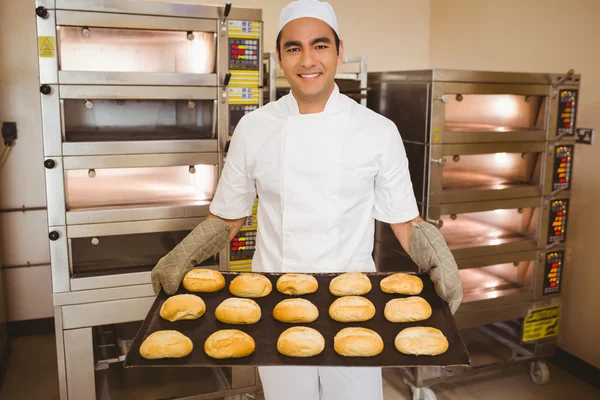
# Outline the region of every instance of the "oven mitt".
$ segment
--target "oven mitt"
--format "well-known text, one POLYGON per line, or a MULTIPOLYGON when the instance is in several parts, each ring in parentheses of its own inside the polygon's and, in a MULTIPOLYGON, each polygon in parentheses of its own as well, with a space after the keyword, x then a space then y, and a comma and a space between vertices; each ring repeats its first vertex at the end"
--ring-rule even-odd
POLYGON ((217 219, 210 219, 202 222, 183 239, 176 247, 163 257, 159 261, 152 271, 151 276, 152 286, 156 295, 160 292, 161 286, 168 295, 172 295, 177 291, 184 276, 195 265, 204 261, 210 257, 215 255, 225 247, 229 241, 230 235, 230 229, 226 223, 217 219))
POLYGON ((463 298, 463 293, 462 286, 457 265, 443 237, 438 229, 431 224, 423 221, 417 223, 413 223, 413 231, 411 236, 410 249, 411 258, 418 265, 420 272, 424 272, 428 273, 435 287, 437 294, 449 304, 452 315, 456 312, 463 298))

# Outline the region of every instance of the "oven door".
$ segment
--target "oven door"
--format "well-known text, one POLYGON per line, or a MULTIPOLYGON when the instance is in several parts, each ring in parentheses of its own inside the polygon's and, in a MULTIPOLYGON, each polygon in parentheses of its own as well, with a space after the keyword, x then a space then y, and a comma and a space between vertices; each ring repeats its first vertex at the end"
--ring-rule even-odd
POLYGON ((460 259, 506 253, 537 250, 540 238, 544 236, 542 229, 544 218, 539 217, 543 207, 543 201, 539 197, 529 199, 520 199, 467 203, 448 204, 439 206, 429 206, 428 211, 428 220, 440 226, 440 230, 455 258, 460 259))
POLYGON ((42 81, 48 83, 71 84, 147 85, 216 86, 218 72, 218 26, 217 19, 190 18, 183 17, 134 15, 126 13, 56 9, 45 19, 38 19, 38 29, 43 29, 47 25, 55 29, 56 53, 58 63, 42 65, 42 81), (46 81, 45 77, 58 76, 58 80, 46 81))
POLYGON ((544 142, 534 143, 455 144, 431 145, 430 166, 429 204, 436 205, 442 204, 530 197, 538 197, 542 195, 543 181, 542 177, 546 161, 546 147, 544 142))
POLYGON ((208 207, 216 189, 219 170, 219 158, 217 153, 196 153, 190 154, 135 155, 63 157, 66 216, 66 225, 189 217, 207 215, 208 207))
POLYGON ((429 142, 433 144, 446 143, 470 143, 516 141, 546 141, 549 122, 550 85, 485 84, 434 82, 433 90, 431 128, 429 142))

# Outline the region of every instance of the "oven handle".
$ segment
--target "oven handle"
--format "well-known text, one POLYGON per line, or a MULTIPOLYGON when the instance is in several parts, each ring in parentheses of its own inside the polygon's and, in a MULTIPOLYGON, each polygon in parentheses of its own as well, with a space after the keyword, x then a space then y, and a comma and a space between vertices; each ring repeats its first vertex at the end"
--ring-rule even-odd
POLYGON ((213 112, 212 131, 212 139, 215 139, 217 134, 217 121, 218 115, 217 111, 218 105, 218 100, 214 100, 213 103, 213 112))

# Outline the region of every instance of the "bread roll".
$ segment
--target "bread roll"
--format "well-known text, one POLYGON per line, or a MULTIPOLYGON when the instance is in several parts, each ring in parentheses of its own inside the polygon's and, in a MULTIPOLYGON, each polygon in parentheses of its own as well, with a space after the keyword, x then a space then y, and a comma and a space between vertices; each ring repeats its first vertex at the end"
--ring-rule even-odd
POLYGON ((140 346, 140 354, 143 358, 148 359, 177 358, 181 358, 190 354, 193 349, 193 343, 188 337, 175 330, 164 330, 160 331, 157 331, 149 335, 140 346))
POLYGON ((254 300, 239 298, 229 298, 225 300, 216 308, 215 313, 216 318, 221 322, 229 324, 253 324, 259 321, 261 317, 261 310, 259 305, 254 300))
POLYGON ((291 357, 311 357, 319 354, 324 350, 325 344, 325 339, 317 330, 307 327, 293 327, 284 331, 279 337, 277 343, 277 350, 282 354, 291 357))
POLYGON ((398 298, 390 300, 386 305, 384 311, 384 315, 387 320, 394 323, 401 322, 412 322, 425 320, 431 317, 432 309, 428 302, 422 298, 417 296, 413 296, 405 298, 398 298))
POLYGON ((337 354, 347 357, 369 357, 378 355, 384 350, 384 343, 380 335, 374 331, 366 328, 353 327, 351 328, 345 328, 338 332, 334 338, 334 349, 337 354))
POLYGON ((220 330, 210 335, 205 342, 204 349, 205 353, 210 357, 217 359, 240 358, 246 357, 252 354, 255 350, 255 341, 251 336, 239 330, 231 329, 226 330, 220 330))
POLYGON ((314 276, 306 274, 284 274, 277 280, 276 287, 279 292, 288 295, 302 295, 316 292, 318 288, 318 282, 314 276))
POLYGON ((420 294, 423 288, 423 281, 417 276, 404 273, 396 273, 381 280, 380 287, 383 292, 388 293, 411 295, 415 295, 420 294))
POLYGON ((264 297, 271 293, 272 289, 272 284, 268 278, 262 275, 253 273, 242 273, 232 280, 229 287, 230 292, 235 296, 249 298, 257 298, 264 297))
POLYGON ((405 354, 416 355, 436 355, 441 354, 447 351, 449 345, 445 336, 437 329, 429 327, 411 327, 403 330, 396 336, 394 344, 398 351, 405 354))
POLYGON ((276 305, 273 311, 273 317, 279 321, 289 323, 309 323, 314 321, 319 317, 319 312, 316 306, 308 300, 299 298, 295 298, 293 299, 287 299, 280 302, 276 305))
POLYGON ((370 292, 372 285, 368 276, 361 272, 350 272, 348 273, 342 274, 332 279, 330 283, 330 292, 336 296, 363 295, 370 292))
POLYGON ((183 287, 190 292, 216 292, 223 289, 225 286, 225 279, 222 274, 218 271, 210 269, 192 269, 184 275, 183 283, 183 287))
POLYGON ((168 298, 161 307, 160 312, 160 316, 165 319, 172 322, 180 320, 195 320, 204 314, 206 310, 206 306, 204 301, 199 296, 191 294, 180 294, 168 298))
POLYGON ((371 301, 364 297, 356 296, 348 296, 339 298, 332 303, 329 309, 329 314, 332 319, 339 322, 358 322, 370 320, 374 316, 376 311, 375 307, 371 301))

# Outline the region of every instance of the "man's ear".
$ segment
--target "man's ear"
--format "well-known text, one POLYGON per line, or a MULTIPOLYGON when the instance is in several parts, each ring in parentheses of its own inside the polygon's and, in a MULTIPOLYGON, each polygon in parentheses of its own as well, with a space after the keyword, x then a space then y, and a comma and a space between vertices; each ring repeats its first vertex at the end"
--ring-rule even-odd
POLYGON ((344 44, 342 40, 340 40, 339 52, 337 61, 337 65, 341 65, 343 61, 344 51, 344 44))
POLYGON ((279 49, 276 49, 276 51, 277 63, 280 68, 282 68, 281 53, 280 55, 279 49))

